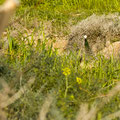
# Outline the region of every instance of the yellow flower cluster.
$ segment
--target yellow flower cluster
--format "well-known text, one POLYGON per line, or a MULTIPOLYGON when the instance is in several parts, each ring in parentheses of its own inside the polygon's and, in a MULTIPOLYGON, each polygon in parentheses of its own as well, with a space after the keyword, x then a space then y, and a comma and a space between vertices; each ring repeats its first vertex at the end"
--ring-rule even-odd
POLYGON ((82 79, 78 77, 76 77, 76 80, 78 84, 81 84, 82 83, 82 79))
POLYGON ((74 100, 74 95, 73 94, 70 96, 72 100, 73 98, 74 100))
POLYGON ((70 75, 71 71, 70 69, 66 67, 66 68, 63 69, 63 74, 66 76, 70 75))

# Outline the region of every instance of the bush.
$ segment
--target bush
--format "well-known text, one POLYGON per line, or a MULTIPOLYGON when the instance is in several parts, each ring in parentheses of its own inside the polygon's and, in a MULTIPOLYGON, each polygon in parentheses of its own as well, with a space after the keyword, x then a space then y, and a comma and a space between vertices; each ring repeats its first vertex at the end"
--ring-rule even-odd
POLYGON ((41 0, 21 0, 22 4, 26 6, 30 6, 38 4, 38 2, 41 0))

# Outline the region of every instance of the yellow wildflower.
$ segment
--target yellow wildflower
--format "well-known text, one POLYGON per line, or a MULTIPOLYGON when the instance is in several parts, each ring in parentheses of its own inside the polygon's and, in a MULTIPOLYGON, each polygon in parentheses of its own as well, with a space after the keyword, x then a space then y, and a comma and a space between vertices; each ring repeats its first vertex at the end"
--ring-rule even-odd
POLYGON ((73 94, 70 96, 72 100, 73 98, 74 100, 74 95, 73 94))
POLYGON ((82 83, 82 79, 78 77, 76 77, 76 80, 78 84, 81 84, 82 83))
POLYGON ((66 68, 63 69, 63 74, 66 76, 70 75, 71 71, 70 69, 66 67, 66 68))

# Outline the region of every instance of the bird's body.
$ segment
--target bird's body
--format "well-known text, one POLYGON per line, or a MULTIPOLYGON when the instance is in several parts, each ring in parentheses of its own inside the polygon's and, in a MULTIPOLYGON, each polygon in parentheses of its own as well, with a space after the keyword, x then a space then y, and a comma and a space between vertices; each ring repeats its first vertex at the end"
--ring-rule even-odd
POLYGON ((92 51, 89 45, 87 38, 83 37, 85 38, 84 41, 84 46, 85 52, 85 56, 89 57, 93 55, 92 52, 92 51))

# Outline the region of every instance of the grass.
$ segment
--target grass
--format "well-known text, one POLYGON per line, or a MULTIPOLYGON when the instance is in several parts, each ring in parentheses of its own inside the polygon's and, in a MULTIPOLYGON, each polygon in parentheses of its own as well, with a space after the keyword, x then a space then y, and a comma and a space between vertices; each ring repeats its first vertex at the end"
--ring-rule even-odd
MULTIPOLYGON (((53 18, 51 19, 57 19, 57 16, 55 15, 65 15, 64 19, 68 16, 72 14, 76 14, 80 13, 81 15, 81 12, 86 12, 86 14, 91 13, 89 12, 96 13, 102 13, 115 12, 119 12, 119 6, 120 4, 118 0, 111 0, 113 1, 107 0, 84 0, 84 3, 83 0, 65 0, 51 1, 48 0, 41 2, 41 4, 38 3, 37 5, 37 9, 40 9, 38 10, 39 14, 39 17, 45 18, 44 17, 49 20, 49 19, 53 18)), ((31 7, 31 5, 29 5, 29 1, 28 2, 24 2, 24 0, 23 1, 23 6, 25 5, 27 7, 31 7)), ((34 2, 30 2, 30 3, 34 5, 36 2, 37 4, 37 0, 34 2)))
MULTIPOLYGON (((64 0, 51 1, 47 0, 39 3, 37 0, 32 2, 30 1, 25 1, 23 0, 22 5, 18 11, 17 14, 19 15, 25 13, 23 12, 27 7, 28 11, 30 8, 34 8, 30 10, 30 12, 27 17, 28 17, 28 21, 36 16, 39 20, 43 20, 52 21, 52 23, 54 27, 54 29, 57 29, 58 31, 62 31, 64 34, 64 30, 65 29, 61 30, 61 26, 67 28, 68 30, 68 24, 75 24, 79 22, 77 21, 81 21, 81 20, 86 18, 94 13, 98 14, 102 14, 104 13, 106 14, 110 12, 119 12, 119 4, 120 4, 118 0, 111 0, 113 1, 107 0, 102 1, 100 0, 87 0, 83 2, 82 0, 78 1, 79 0, 68 0, 70 1, 64 0)), ((66 34, 66 31, 65 32, 66 34)))
MULTIPOLYGON (((109 59, 104 58, 102 55, 98 55, 93 61, 89 60, 83 59, 83 66, 81 66, 80 53, 70 51, 69 54, 64 54, 60 55, 57 49, 53 50, 53 43, 49 45, 49 41, 46 37, 45 30, 44 21, 48 21, 52 22, 52 35, 58 35, 62 34, 65 36, 69 34, 70 29, 69 24, 72 25, 76 24, 80 20, 84 19, 94 13, 100 14, 112 12, 119 12, 119 4, 120 4, 118 0, 83 0, 56 0, 52 1, 48 0, 44 1, 35 7, 37 0, 31 2, 26 0, 22 0, 22 4, 17 11, 15 19, 24 13, 24 11, 28 10, 33 7, 27 15, 21 18, 18 22, 19 22, 28 30, 24 30, 21 32, 18 27, 17 37, 11 35, 12 31, 17 28, 11 26, 7 28, 6 33, 7 31, 8 49, 3 47, 4 51, 4 57, 1 57, 0 62, 0 77, 4 79, 11 88, 16 92, 26 83, 28 82, 31 77, 34 77, 35 79, 34 83, 30 86, 29 85, 27 89, 21 97, 14 102, 5 109, 7 116, 9 120, 30 120, 37 120, 42 114, 44 117, 44 108, 46 108, 47 119, 52 120, 71 120, 76 119, 76 116, 79 110, 79 106, 84 103, 88 103, 90 109, 95 100, 98 103, 103 100, 110 90, 114 88, 120 79, 120 61, 112 57, 109 59), (36 18, 38 21, 42 21, 41 26, 37 25, 38 29, 31 25, 36 18), (35 30, 29 35, 28 33, 26 37, 22 34, 31 29, 35 30), (43 37, 39 39, 35 38, 36 34, 43 37), (50 103, 46 101, 47 97, 51 100, 50 103), (53 101, 50 98, 51 93, 53 97, 53 101), (91 63, 93 67, 90 67, 91 63)), ((118 92, 117 95, 113 96, 109 103, 104 105, 97 113, 96 120, 100 120, 104 117, 119 110, 120 108, 120 100, 119 102, 120 95, 118 92)), ((114 119, 118 120, 119 118, 114 119)))

